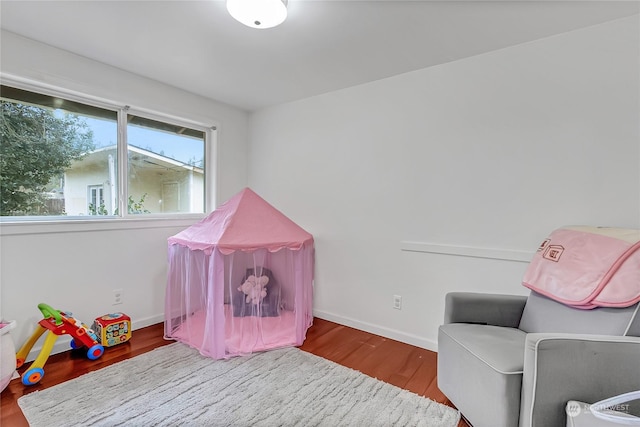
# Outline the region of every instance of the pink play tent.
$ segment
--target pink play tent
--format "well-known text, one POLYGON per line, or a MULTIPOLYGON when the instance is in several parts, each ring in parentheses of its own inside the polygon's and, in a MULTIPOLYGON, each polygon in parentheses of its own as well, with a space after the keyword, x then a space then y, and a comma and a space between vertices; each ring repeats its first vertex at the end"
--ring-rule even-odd
POLYGON ((312 294, 314 263, 313 237, 247 187, 234 196, 204 219, 168 239, 169 249, 169 266, 165 307, 165 338, 176 340, 198 349, 203 355, 218 359, 281 347, 301 345, 312 322, 312 294))

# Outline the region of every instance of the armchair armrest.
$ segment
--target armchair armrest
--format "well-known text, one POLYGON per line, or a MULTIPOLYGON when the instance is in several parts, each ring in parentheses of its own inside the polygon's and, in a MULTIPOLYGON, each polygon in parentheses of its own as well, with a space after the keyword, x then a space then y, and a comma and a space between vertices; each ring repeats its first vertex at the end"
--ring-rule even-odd
POLYGON ((518 327, 527 300, 527 296, 492 294, 461 292, 451 292, 446 295, 445 300, 445 312, 444 323, 472 323, 508 327, 518 327))
POLYGON ((520 412, 520 427, 558 427, 566 425, 565 404, 570 400, 592 403, 624 393, 640 389, 640 371, 638 363, 640 359, 640 338, 602 335, 531 333, 526 336, 520 412))

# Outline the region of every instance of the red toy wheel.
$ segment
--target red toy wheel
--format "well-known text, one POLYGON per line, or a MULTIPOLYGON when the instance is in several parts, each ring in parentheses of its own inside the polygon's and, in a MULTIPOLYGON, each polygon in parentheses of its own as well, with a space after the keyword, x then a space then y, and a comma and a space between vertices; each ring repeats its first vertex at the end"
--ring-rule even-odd
POLYGON ((90 360, 95 360, 102 356, 104 352, 104 348, 101 344, 97 344, 88 349, 87 356, 90 360))
POLYGON ((82 344, 75 341, 77 340, 73 339, 70 342, 70 347, 73 349, 78 349, 82 347, 82 344))

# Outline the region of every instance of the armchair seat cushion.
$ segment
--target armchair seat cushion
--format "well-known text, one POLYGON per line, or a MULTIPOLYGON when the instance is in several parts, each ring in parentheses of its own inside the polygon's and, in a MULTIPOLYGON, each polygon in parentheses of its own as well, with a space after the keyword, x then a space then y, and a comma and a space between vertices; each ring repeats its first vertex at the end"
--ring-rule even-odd
POLYGON ((510 427, 518 425, 526 333, 516 328, 510 328, 487 325, 453 323, 440 326, 438 338, 439 349, 438 362, 446 361, 448 369, 438 369, 438 386, 467 418, 473 420, 476 427, 489 426, 497 427, 501 426, 510 427))

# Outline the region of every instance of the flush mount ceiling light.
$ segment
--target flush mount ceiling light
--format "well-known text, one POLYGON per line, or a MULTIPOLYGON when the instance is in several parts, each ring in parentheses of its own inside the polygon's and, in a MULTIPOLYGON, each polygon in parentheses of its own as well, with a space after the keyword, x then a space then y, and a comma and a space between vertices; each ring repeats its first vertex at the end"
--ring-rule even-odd
POLYGON ((287 16, 287 0, 227 0, 227 9, 231 16, 244 25, 254 28, 262 29, 274 27, 284 22, 287 16))

